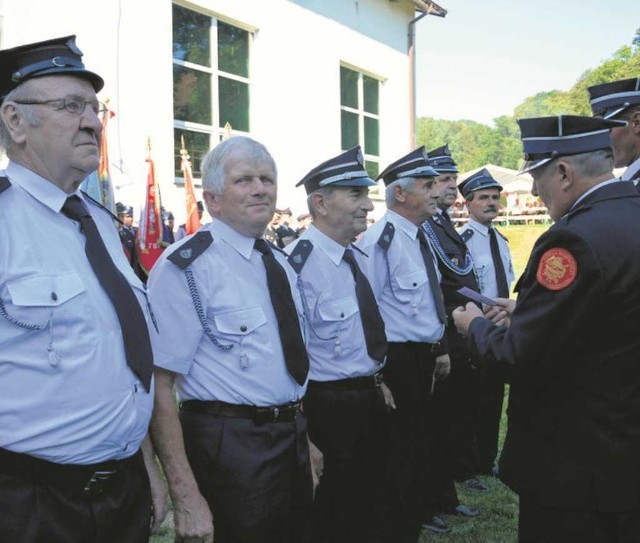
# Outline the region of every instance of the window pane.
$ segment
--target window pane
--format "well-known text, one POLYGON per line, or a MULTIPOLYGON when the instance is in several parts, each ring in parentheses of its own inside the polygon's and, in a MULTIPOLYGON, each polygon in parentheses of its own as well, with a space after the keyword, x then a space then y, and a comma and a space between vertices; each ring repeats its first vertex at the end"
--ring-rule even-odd
POLYGON ((363 75, 364 111, 374 114, 378 114, 379 90, 379 84, 378 80, 363 75))
POLYGON ((343 150, 349 149, 359 144, 358 137, 358 116, 352 112, 341 111, 341 129, 342 139, 341 144, 343 150))
POLYGON ((238 76, 249 77, 249 35, 246 31, 219 21, 218 24, 218 69, 238 76))
POLYGON ((357 88, 358 84, 358 73, 341 66, 341 105, 353 108, 358 108, 358 92, 357 88))
POLYGON ((379 173, 379 164, 380 163, 367 160, 365 160, 365 168, 367 171, 370 178, 375 180, 379 173))
POLYGON ((182 129, 174 129, 174 147, 175 169, 175 174, 178 178, 183 176, 181 169, 181 137, 184 137, 185 146, 189 154, 192 168, 193 177, 201 177, 201 160, 209 150, 210 146, 210 135, 205 133, 184 130, 182 129))
POLYGON ((222 129, 228 121, 234 130, 249 132, 249 86, 244 83, 219 76, 219 125, 222 129))
POLYGON ((173 58, 209 67, 211 67, 210 44, 210 33, 211 19, 208 17, 188 9, 173 4, 173 58))
POLYGON ((211 97, 211 75, 207 73, 173 64, 174 92, 174 119, 185 121, 195 122, 208 125, 212 124, 211 97))
POLYGON ((379 120, 367 117, 364 118, 365 134, 364 151, 366 154, 379 156, 379 120))

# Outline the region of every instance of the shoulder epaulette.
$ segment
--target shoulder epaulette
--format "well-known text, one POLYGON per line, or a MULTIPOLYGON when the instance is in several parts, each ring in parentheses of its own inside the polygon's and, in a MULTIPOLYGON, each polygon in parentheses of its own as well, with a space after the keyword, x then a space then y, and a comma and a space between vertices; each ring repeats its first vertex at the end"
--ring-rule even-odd
POLYGON ((122 225, 125 223, 121 220, 110 210, 101 203, 93 198, 85 191, 81 191, 86 200, 92 203, 106 212, 116 221, 122 225))
POLYGON ((377 242, 380 247, 385 251, 387 251, 392 241, 395 234, 395 226, 391 222, 387 222, 382 232, 380 237, 377 242))
POLYGON ((307 239, 303 239, 298 242, 288 258, 289 263, 296 273, 299 275, 313 249, 313 245, 311 241, 307 239))
POLYGON ((462 240, 466 243, 474 234, 475 233, 473 229, 469 228, 460 233, 462 240))
POLYGON ((171 253, 167 258, 173 263, 181 269, 185 269, 191 264, 210 246, 213 241, 212 234, 208 231, 198 231, 191 238, 176 250, 171 253))
POLYGON ((4 192, 6 190, 11 187, 11 183, 9 179, 7 177, 3 176, 4 177, 0 177, 0 193, 4 192))

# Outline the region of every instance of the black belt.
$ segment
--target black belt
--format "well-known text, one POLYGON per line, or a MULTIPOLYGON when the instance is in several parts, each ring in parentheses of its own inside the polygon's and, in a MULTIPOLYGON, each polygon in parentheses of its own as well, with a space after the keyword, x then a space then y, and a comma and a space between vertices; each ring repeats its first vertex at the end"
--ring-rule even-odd
POLYGON ((113 480, 136 457, 142 453, 140 451, 132 456, 121 460, 113 460, 96 464, 81 465, 77 464, 59 464, 25 454, 0 449, 0 472, 11 476, 30 481, 34 483, 58 487, 71 492, 76 492, 87 495, 95 495, 103 493, 108 482, 113 480))
POLYGON ((252 419, 257 423, 278 422, 291 422, 295 420, 300 410, 301 402, 293 402, 278 406, 261 407, 246 405, 231 404, 219 401, 188 400, 180 403, 180 409, 186 411, 219 416, 252 419))
POLYGON ((417 348, 424 348, 428 352, 433 353, 440 349, 442 342, 439 341, 434 343, 422 342, 418 342, 409 341, 405 342, 388 342, 389 346, 393 345, 402 346, 414 346, 417 348))
POLYGON ((309 381, 308 386, 310 388, 352 389, 373 389, 381 386, 383 382, 383 376, 381 372, 378 372, 372 375, 352 378, 348 378, 340 380, 324 381, 309 381))

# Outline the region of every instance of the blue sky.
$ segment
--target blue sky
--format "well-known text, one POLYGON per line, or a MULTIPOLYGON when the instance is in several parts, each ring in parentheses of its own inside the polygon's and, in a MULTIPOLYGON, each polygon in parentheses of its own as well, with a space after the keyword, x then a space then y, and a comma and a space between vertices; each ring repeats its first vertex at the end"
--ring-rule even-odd
POLYGON ((598 65, 623 45, 630 44, 640 23, 640 2, 636 0, 539 0, 530 3, 522 0, 435 0, 449 12, 445 19, 429 16, 418 21, 416 31, 417 115, 453 120, 469 119, 490 124, 494 117, 513 114, 513 109, 527 97, 538 92, 556 89, 568 90, 585 70, 598 65))

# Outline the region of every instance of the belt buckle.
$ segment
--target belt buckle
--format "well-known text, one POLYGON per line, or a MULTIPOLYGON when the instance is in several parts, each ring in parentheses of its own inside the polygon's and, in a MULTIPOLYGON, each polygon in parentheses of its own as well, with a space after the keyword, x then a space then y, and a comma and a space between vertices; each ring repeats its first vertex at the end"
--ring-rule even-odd
POLYGON ((380 387, 383 382, 383 377, 382 373, 379 372, 373 375, 374 379, 374 384, 376 387, 380 387))
POLYGON ((436 351, 440 346, 440 341, 438 341, 436 342, 431 344, 431 348, 430 351, 431 353, 435 353, 436 351))
POLYGON ((277 422, 281 411, 279 407, 272 407, 270 411, 271 411, 271 422, 277 422))
POLYGON ((102 490, 101 485, 111 478, 118 471, 116 470, 109 471, 103 470, 105 471, 95 471, 90 477, 83 489, 83 492, 87 494, 101 494, 102 490))

